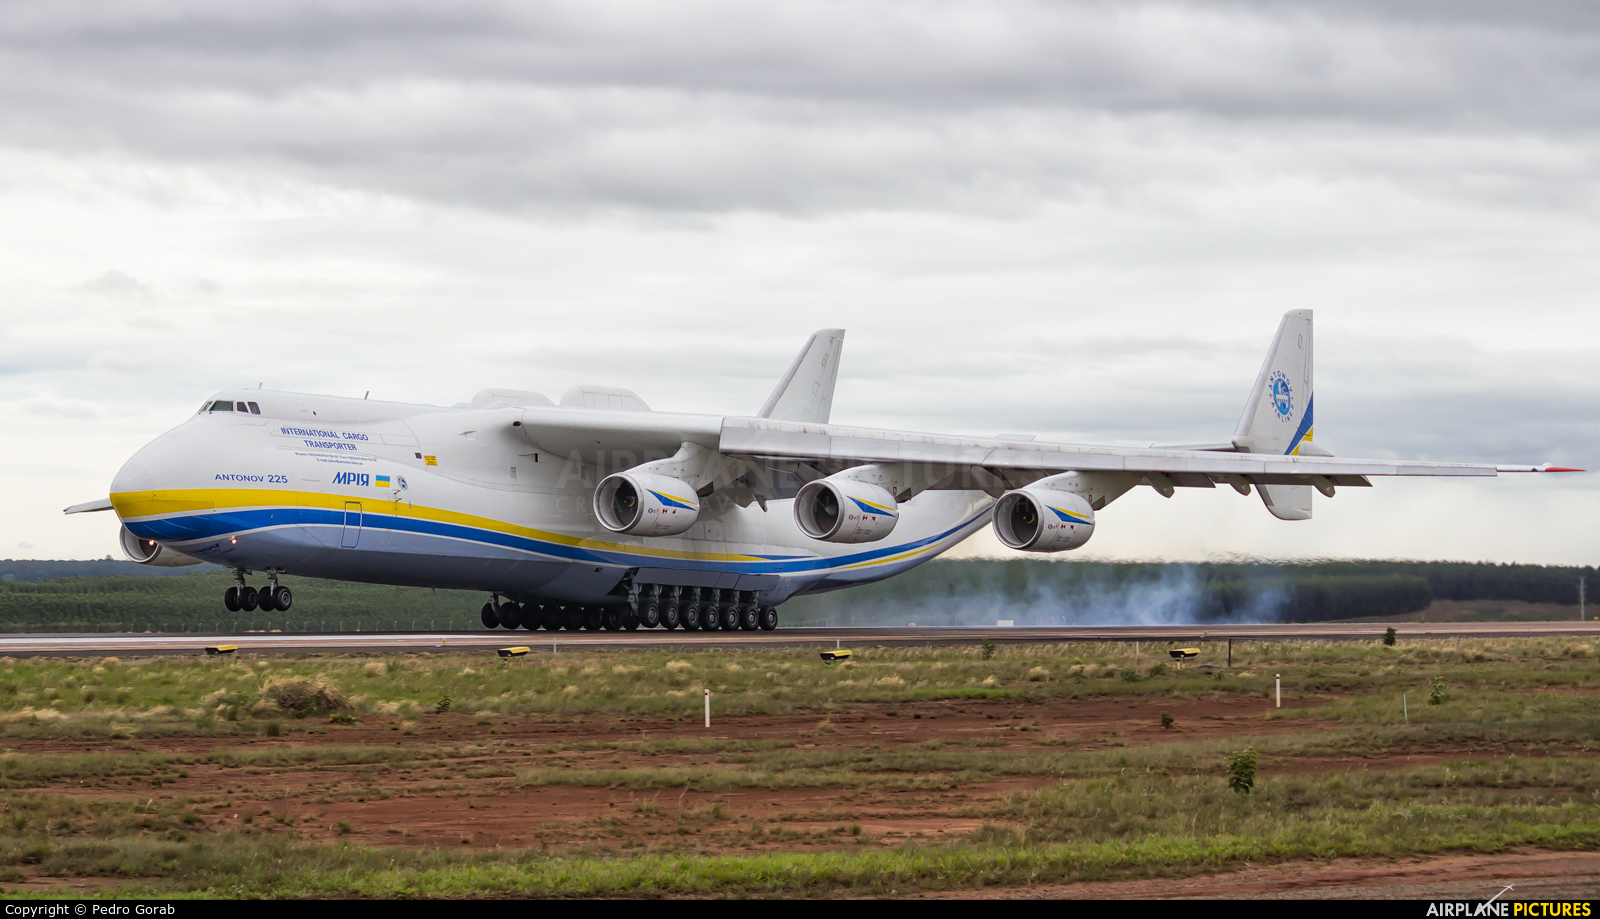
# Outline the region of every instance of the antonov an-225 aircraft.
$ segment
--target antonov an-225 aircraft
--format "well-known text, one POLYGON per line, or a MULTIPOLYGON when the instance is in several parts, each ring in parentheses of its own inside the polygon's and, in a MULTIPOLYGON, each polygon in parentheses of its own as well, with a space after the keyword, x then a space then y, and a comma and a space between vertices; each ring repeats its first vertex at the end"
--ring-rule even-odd
POLYGON ((1270 513, 1283 520, 1311 519, 1313 490, 1331 498, 1338 487, 1367 487, 1372 476, 1493 476, 1500 472, 1570 471, 1549 466, 1492 466, 1336 458, 1313 442, 1312 313, 1301 309, 1285 314, 1230 441, 1171 446, 1047 443, 1026 436, 962 437, 830 425, 844 331, 815 332, 754 417, 655 413, 627 389, 572 387, 557 406, 538 393, 490 388, 451 408, 262 390, 219 391, 190 419, 141 449, 117 473, 108 498, 68 508, 67 513, 114 509, 122 522, 120 545, 133 561, 169 567, 211 562, 233 569, 236 583, 222 598, 229 609, 288 610, 293 598, 279 575, 486 591, 482 622, 491 628, 772 630, 786 598, 882 580, 932 559, 987 524, 1010 548, 1047 554, 1081 547, 1092 537, 1098 510, 1138 485, 1171 497, 1176 489, 1230 486, 1244 496, 1255 490, 1270 513), (257 571, 269 582, 258 590, 245 582, 257 571))

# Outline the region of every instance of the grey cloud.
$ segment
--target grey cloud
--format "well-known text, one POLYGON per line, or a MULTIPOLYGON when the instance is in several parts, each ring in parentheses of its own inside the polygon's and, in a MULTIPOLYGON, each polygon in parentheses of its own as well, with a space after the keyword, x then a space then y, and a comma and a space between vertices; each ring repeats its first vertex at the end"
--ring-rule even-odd
MULTIPOLYGON (((1593 13, 1569 4, 1519 4, 1515 13, 1485 5, 1078 4, 880 3, 747 4, 342 5, 57 4, 0 11, 0 142, 81 154, 100 151, 296 174, 309 180, 482 208, 797 212, 948 207, 1002 212, 1048 199, 1123 193, 1168 177, 1232 170, 1390 172, 1415 179, 1453 181, 1481 172, 1487 185, 1552 185, 1533 152, 1483 140, 1511 128, 1562 145, 1592 145, 1600 88, 1600 28, 1593 13), (1396 134, 1420 142, 1443 137, 1454 147, 1443 159, 1414 162, 1392 143, 1396 134), (1241 125, 1256 137, 1240 145, 1241 125)), ((1582 179, 1590 167, 1581 155, 1565 171, 1582 179)))

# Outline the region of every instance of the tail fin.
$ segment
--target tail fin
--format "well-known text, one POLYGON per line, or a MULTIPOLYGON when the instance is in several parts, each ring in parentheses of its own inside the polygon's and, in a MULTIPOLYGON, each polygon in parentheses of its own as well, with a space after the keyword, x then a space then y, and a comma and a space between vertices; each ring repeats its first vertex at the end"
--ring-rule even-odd
POLYGON ((785 421, 828 423, 845 331, 841 329, 824 329, 813 333, 756 416, 785 421))
MULTIPOLYGON (((1313 326, 1311 310, 1292 310, 1283 316, 1271 348, 1252 389, 1233 439, 1234 448, 1243 452, 1294 455, 1311 442, 1313 433, 1313 326)), ((1302 520, 1311 518, 1311 485, 1258 485, 1263 502, 1274 516, 1287 520, 1302 520)))

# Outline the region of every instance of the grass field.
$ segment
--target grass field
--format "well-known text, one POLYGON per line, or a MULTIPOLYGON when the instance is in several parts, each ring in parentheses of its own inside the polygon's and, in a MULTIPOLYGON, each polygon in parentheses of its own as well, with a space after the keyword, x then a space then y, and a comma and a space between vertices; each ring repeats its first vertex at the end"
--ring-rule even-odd
MULTIPOLYGON (((860 650, 855 661, 829 666, 806 650, 541 654, 511 667, 486 654, 6 661, 0 673, 0 882, 13 896, 69 891, 125 896, 582 896, 881 894, 1208 874, 1269 862, 1600 847, 1600 782, 1593 758, 1600 743, 1600 667, 1589 644, 1557 639, 1398 643, 1234 643, 1233 668, 1171 671, 1150 645, 1099 644, 860 650), (1229 790, 1229 758, 1248 747, 1260 757, 1252 793, 1229 790), (1285 708, 1272 705, 1274 674, 1284 676, 1285 708), (704 689, 713 691, 713 727, 703 727, 704 689)), ((1221 647, 1200 659, 1220 665, 1221 647)))

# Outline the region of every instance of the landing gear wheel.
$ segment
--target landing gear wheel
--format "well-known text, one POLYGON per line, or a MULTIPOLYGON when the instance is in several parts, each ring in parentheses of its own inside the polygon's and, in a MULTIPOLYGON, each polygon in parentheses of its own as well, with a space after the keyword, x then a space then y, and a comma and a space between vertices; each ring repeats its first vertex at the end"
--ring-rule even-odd
POLYGON ((731 604, 724 610, 720 625, 723 630, 732 631, 736 631, 740 628, 743 616, 741 606, 737 604, 731 604))
POLYGON ((627 631, 636 631, 640 626, 640 616, 631 609, 625 608, 622 611, 622 626, 627 631))
POLYGON ((756 631, 760 625, 760 610, 755 604, 746 604, 740 608, 739 627, 745 631, 756 631))
POLYGON ((277 612, 288 612, 292 606, 293 598, 291 590, 287 587, 279 586, 274 593, 277 612))
POLYGON ((241 609, 239 597, 239 590, 237 586, 227 588, 224 595, 224 604, 226 609, 231 612, 237 612, 241 609))
POLYGON ((542 623, 542 612, 540 607, 535 604, 524 603, 520 605, 518 617, 520 626, 524 629, 530 631, 539 629, 542 623))
POLYGON ((623 627, 623 623, 622 608, 614 606, 606 608, 603 615, 603 626, 606 631, 620 631, 623 627))
POLYGON ((481 614, 481 621, 485 628, 493 629, 499 627, 499 620, 493 608, 492 604, 487 603, 482 607, 481 614))
POLYGON ((267 612, 272 612, 277 610, 277 603, 275 593, 271 586, 260 588, 257 592, 257 606, 260 611, 267 612))
POLYGON ((701 621, 701 609, 698 603, 692 602, 682 612, 680 623, 683 628, 688 631, 696 631, 700 629, 701 621))
POLYGON ((576 606, 565 608, 563 619, 563 628, 567 631, 578 631, 582 629, 583 625, 583 608, 576 606))
POLYGON ((257 593, 255 589, 247 586, 241 591, 240 600, 240 605, 243 611, 249 612, 257 610, 258 602, 257 593))
POLYGON ((718 603, 707 603, 702 611, 700 619, 700 627, 702 631, 713 631, 719 628, 721 612, 718 603))
POLYGON ((595 607, 586 608, 583 618, 583 629, 587 631, 596 631, 600 630, 602 626, 603 612, 601 608, 595 607))
POLYGON ((519 624, 517 616, 518 611, 517 606, 514 602, 507 601, 499 603, 496 609, 497 618, 500 625, 509 630, 515 630, 519 624))
POLYGON ((674 630, 678 628, 681 622, 679 606, 676 601, 670 601, 666 606, 662 613, 659 624, 668 630, 674 630))
POLYGON ((545 605, 542 610, 542 627, 549 631, 559 631, 563 625, 563 612, 560 607, 553 605, 545 605))
POLYGON ((775 629, 777 624, 777 612, 776 607, 770 606, 765 606, 760 609, 759 618, 759 626, 762 631, 771 631, 775 629))
POLYGON ((661 603, 654 599, 649 599, 643 605, 640 618, 644 626, 648 628, 657 627, 661 621, 661 603))

